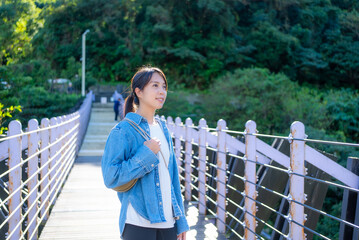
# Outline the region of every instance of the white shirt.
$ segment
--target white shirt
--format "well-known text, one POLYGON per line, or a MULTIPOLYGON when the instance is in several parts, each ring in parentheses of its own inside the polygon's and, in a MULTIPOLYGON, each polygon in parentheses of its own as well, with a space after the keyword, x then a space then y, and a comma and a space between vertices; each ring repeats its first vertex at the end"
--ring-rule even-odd
POLYGON ((166 222, 152 224, 147 220, 138 214, 129 202, 127 211, 126 222, 130 224, 143 227, 156 228, 170 228, 174 227, 175 220, 173 216, 171 198, 171 181, 169 173, 167 166, 168 166, 170 152, 169 151, 169 146, 161 127, 158 123, 154 124, 155 125, 150 125, 150 132, 151 138, 156 138, 160 140, 161 144, 161 150, 164 156, 164 160, 161 154, 159 151, 158 156, 160 161, 159 165, 159 172, 160 186, 165 219, 166 219, 166 222))

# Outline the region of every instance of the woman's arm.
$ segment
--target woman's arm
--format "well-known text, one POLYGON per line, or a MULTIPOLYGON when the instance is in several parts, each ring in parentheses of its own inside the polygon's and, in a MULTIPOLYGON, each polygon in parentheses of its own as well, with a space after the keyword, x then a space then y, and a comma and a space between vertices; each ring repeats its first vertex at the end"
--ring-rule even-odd
POLYGON ((142 177, 147 173, 153 170, 159 163, 158 158, 150 148, 144 145, 140 146, 133 157, 129 158, 131 145, 131 139, 134 136, 130 136, 122 129, 114 128, 111 132, 107 141, 101 163, 103 176, 106 187, 113 188, 123 185, 133 179, 142 177))

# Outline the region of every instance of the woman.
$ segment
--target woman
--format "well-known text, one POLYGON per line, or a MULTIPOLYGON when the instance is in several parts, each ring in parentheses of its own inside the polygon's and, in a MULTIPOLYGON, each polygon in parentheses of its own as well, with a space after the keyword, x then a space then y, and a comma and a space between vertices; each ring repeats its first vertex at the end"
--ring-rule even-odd
POLYGON ((136 72, 131 81, 131 93, 126 99, 124 113, 125 117, 129 121, 122 121, 113 128, 108 138, 102 160, 102 169, 105 185, 109 188, 114 188, 127 183, 133 179, 138 179, 135 185, 126 192, 119 192, 118 196, 121 202, 120 223, 120 232, 123 240, 165 240, 186 239, 186 232, 189 228, 185 215, 181 193, 177 166, 173 148, 173 143, 164 121, 154 117, 156 110, 162 108, 167 96, 167 81, 165 75, 160 69, 151 67, 143 67, 136 72), (151 138, 147 141, 133 128, 132 123, 138 124, 151 138))

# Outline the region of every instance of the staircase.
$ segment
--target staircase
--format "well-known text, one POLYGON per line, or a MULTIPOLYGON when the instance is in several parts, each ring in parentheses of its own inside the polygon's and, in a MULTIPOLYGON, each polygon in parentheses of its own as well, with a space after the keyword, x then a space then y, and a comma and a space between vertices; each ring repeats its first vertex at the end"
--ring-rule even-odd
POLYGON ((93 105, 89 123, 85 138, 78 156, 102 156, 105 146, 107 138, 111 130, 118 122, 114 121, 113 103, 102 104, 100 103, 93 103, 93 105))
POLYGON ((118 93, 122 94, 122 95, 124 99, 127 95, 126 89, 123 85, 119 84, 117 86, 105 85, 98 85, 90 87, 90 90, 92 90, 95 97, 95 101, 96 103, 101 102, 101 98, 104 97, 106 97, 107 101, 107 103, 112 103, 111 98, 116 89, 118 93))

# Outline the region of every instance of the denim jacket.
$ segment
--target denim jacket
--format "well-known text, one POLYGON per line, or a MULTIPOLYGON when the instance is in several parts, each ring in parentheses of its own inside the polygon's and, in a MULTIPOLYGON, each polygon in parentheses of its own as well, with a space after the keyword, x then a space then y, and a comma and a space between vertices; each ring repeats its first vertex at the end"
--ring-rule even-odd
MULTIPOLYGON (((121 236, 124 229, 128 205, 130 203, 137 212, 144 218, 153 223, 165 222, 160 186, 158 165, 159 159, 144 143, 145 139, 126 121, 120 121, 111 131, 108 137, 101 163, 103 176, 106 187, 113 188, 124 184, 128 182, 132 179, 138 178, 136 184, 128 191, 122 193, 118 192, 118 197, 121 202, 121 208, 119 224, 121 236)), ((168 167, 170 176, 172 182, 171 189, 171 198, 173 211, 173 215, 176 219, 175 224, 178 234, 189 230, 189 228, 185 215, 182 197, 180 187, 178 169, 173 149, 173 143, 164 121, 156 118, 161 124, 170 149, 170 155, 168 167)), ((136 123, 150 135, 149 125, 146 119, 135 113, 129 113, 125 116, 136 123)))

